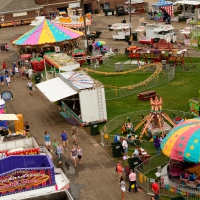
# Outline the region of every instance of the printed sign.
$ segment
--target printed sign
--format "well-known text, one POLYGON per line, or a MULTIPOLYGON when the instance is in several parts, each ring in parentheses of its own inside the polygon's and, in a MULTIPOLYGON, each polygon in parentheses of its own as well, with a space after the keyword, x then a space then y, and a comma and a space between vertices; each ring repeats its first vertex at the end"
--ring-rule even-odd
POLYGON ((78 2, 76 3, 69 3, 69 8, 73 8, 80 7, 80 3, 78 2))
POLYGON ((27 12, 22 12, 18 13, 13 13, 13 17, 26 16, 27 14, 27 12))

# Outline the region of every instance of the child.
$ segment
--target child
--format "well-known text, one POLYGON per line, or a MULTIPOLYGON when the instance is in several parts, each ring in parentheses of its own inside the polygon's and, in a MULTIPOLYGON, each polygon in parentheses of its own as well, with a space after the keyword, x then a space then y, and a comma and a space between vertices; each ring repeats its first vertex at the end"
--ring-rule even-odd
POLYGON ((181 49, 181 44, 182 43, 178 42, 178 49, 181 49))

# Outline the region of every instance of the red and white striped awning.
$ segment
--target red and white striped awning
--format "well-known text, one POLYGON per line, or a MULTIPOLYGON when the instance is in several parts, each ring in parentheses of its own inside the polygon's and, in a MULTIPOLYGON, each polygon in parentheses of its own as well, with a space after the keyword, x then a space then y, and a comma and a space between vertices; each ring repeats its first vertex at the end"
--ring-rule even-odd
POLYGON ((173 16, 173 5, 169 5, 171 6, 162 6, 161 8, 165 10, 166 10, 167 13, 171 16, 173 16))

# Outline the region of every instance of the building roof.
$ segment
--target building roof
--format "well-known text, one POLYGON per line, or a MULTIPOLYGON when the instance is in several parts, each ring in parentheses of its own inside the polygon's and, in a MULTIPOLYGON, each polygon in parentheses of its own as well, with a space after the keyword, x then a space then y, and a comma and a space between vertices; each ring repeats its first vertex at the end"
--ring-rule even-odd
POLYGON ((36 10, 42 8, 42 6, 35 4, 35 1, 33 0, 0 0, 0 14, 16 13, 21 12, 33 10, 36 10))

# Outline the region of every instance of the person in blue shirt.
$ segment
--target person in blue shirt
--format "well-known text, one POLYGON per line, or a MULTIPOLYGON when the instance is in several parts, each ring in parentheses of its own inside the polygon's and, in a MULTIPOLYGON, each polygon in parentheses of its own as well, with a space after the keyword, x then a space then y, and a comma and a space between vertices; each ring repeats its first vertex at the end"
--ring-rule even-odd
POLYGON ((2 73, 0 77, 1 85, 2 86, 4 86, 4 75, 2 73))
POLYGON ((61 138, 63 147, 66 151, 68 151, 67 147, 68 143, 68 138, 67 133, 63 130, 61 134, 61 138))
POLYGON ((51 143, 50 140, 50 135, 46 130, 44 134, 45 145, 48 150, 49 152, 50 150, 51 143))
POLYGON ((118 132, 114 137, 114 143, 120 142, 120 137, 118 132))

